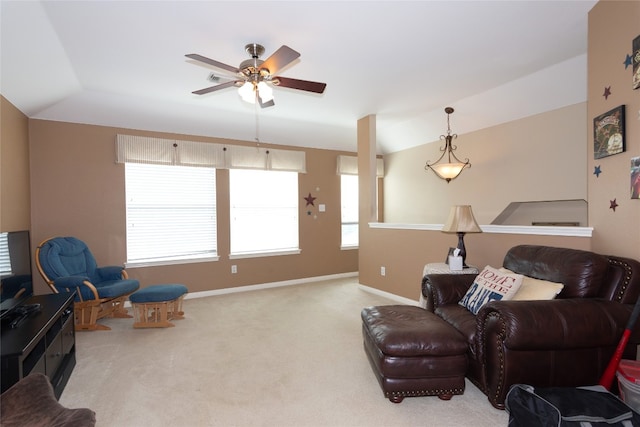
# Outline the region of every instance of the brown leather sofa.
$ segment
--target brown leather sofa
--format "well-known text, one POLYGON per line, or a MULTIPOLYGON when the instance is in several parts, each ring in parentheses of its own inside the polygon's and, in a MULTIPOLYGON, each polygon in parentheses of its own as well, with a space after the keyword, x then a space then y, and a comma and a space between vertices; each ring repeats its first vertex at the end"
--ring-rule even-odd
MULTIPOLYGON (((458 303, 474 280, 475 275, 434 274, 425 276, 422 282, 422 292, 426 302, 426 308, 442 318, 465 336, 468 343, 469 368, 466 376, 485 393, 494 407, 503 409, 506 395, 511 385, 521 383, 542 387, 555 386, 565 387, 597 384, 609 361, 626 326, 634 305, 640 294, 640 261, 573 249, 526 245, 512 247, 504 257, 503 267, 522 275, 565 284, 557 299, 542 301, 492 301, 484 305, 476 316, 458 303)), ((622 358, 635 360, 637 346, 640 341, 640 325, 636 325, 622 358)))

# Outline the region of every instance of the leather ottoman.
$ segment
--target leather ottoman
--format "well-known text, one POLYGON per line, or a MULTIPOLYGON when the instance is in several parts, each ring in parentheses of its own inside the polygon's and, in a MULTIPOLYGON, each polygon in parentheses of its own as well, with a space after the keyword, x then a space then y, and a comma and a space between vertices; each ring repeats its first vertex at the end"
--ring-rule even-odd
POLYGON ((361 313, 363 323, 362 328, 365 352, 385 396, 394 403, 400 403, 405 397, 422 396, 437 396, 441 399, 448 400, 454 395, 464 394, 467 365, 467 344, 463 336, 454 328, 436 315, 420 307, 405 305, 389 305, 364 308, 361 313))

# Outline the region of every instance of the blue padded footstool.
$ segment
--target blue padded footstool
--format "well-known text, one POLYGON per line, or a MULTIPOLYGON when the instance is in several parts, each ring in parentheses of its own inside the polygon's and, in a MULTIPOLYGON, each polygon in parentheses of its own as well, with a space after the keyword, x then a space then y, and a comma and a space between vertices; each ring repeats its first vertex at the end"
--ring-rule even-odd
POLYGON ((159 285, 154 285, 138 290, 129 296, 134 312, 134 328, 158 328, 171 327, 176 326, 168 320, 177 320, 185 318, 182 309, 182 303, 184 296, 188 291, 187 286, 180 284, 161 284, 159 285))

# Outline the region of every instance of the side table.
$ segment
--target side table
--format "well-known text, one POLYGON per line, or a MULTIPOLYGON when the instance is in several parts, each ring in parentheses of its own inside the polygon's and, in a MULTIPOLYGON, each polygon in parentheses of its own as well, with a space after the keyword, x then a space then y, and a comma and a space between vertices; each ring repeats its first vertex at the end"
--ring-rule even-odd
MULTIPOLYGON (((469 265, 461 270, 450 270, 449 265, 445 263, 429 263, 424 266, 423 273, 423 277, 429 274, 479 274, 479 271, 477 267, 469 265)), ((422 293, 422 289, 420 289, 420 293, 419 304, 421 308, 426 308, 426 302, 422 293)))

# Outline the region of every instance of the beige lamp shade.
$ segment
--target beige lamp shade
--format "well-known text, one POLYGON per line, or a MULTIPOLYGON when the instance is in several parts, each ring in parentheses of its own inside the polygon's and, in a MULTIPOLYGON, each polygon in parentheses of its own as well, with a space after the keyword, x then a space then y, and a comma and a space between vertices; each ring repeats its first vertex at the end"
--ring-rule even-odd
POLYGON ((449 216, 442 230, 443 232, 450 233, 480 233, 482 230, 477 223, 475 219, 470 205, 458 205, 456 206, 452 206, 449 216))

